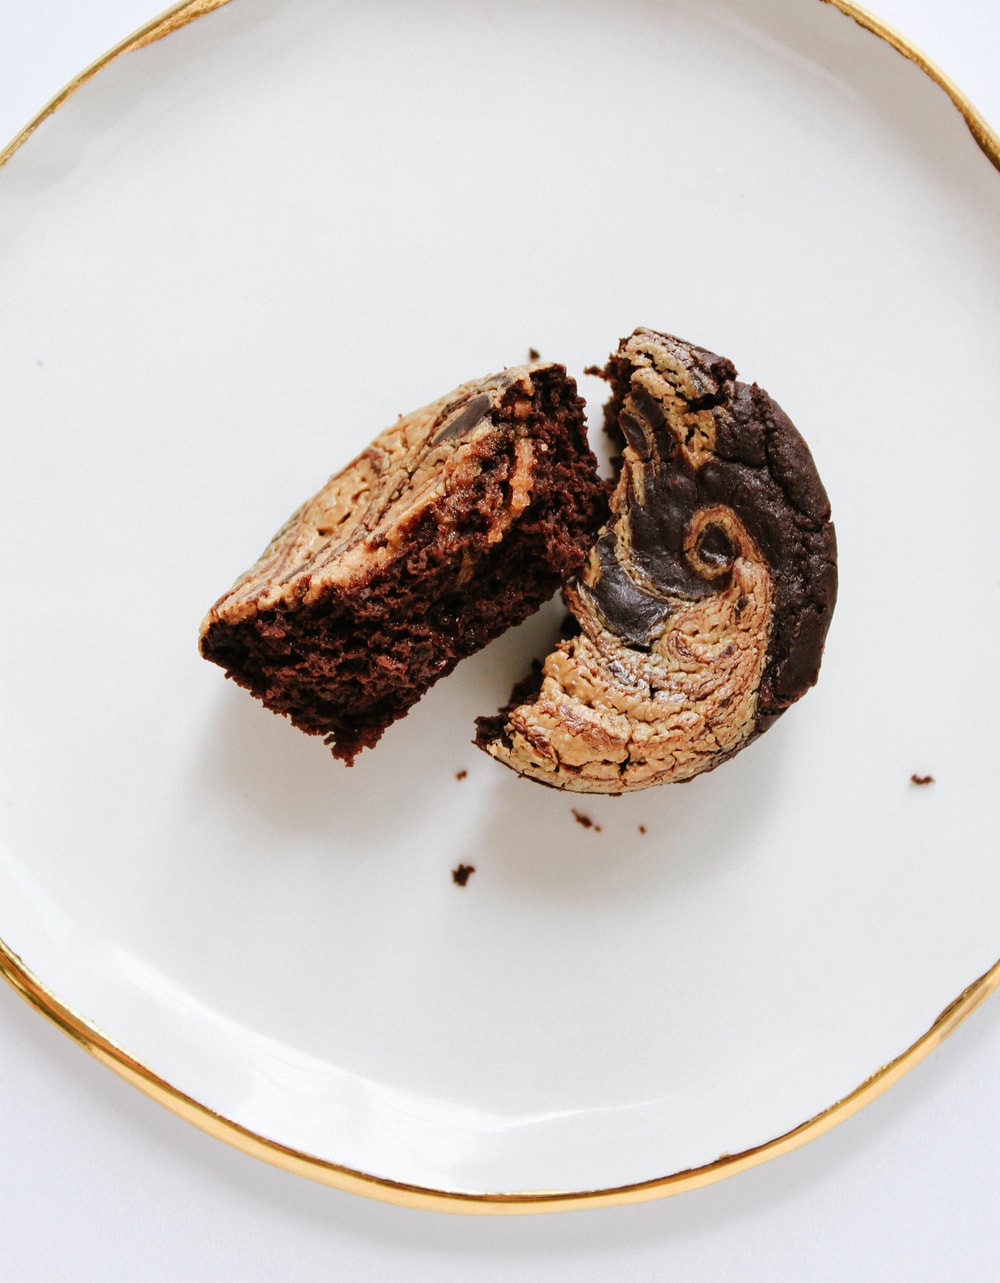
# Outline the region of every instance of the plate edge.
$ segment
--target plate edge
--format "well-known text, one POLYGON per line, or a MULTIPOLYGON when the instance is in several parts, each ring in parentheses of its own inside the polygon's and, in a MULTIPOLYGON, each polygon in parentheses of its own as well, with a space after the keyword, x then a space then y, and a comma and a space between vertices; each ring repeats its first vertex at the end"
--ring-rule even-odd
POLYGON ((41 124, 53 114, 79 89, 119 56, 142 47, 166 36, 193 21, 227 4, 231 0, 180 0, 175 4, 123 39, 70 80, 0 151, 0 169, 4 166, 41 124))
POLYGON ((368 1174, 292 1148, 257 1133, 211 1109, 176 1088, 52 994, 7 944, 0 938, 0 974, 25 1001, 100 1062, 175 1115, 251 1157, 342 1191, 409 1208, 470 1214, 519 1214, 574 1210, 639 1203, 704 1187, 797 1149, 850 1118, 903 1077, 945 1040, 1000 984, 1000 958, 939 1014, 927 1031, 898 1056, 882 1066, 849 1093, 803 1123, 762 1144, 734 1154, 724 1154, 706 1164, 637 1183, 600 1189, 527 1191, 511 1193, 461 1191, 418 1186, 368 1174))
MULTIPOLYGON (((193 21, 227 4, 231 0, 181 0, 121 41, 77 75, 44 106, 21 131, 0 150, 0 169, 4 166, 35 130, 80 88, 120 55, 142 47, 166 36, 193 21)), ((994 168, 1000 171, 1000 137, 956 83, 920 49, 889 24, 851 0, 820 0, 853 20, 864 29, 886 42, 899 53, 911 61, 944 91, 963 117, 974 139, 994 168)))
POLYGON ((975 141, 992 165, 1000 172, 1000 137, 954 80, 916 46, 889 24, 851 0, 821 0, 855 21, 859 26, 888 43, 892 48, 912 62, 944 91, 961 114, 975 141))

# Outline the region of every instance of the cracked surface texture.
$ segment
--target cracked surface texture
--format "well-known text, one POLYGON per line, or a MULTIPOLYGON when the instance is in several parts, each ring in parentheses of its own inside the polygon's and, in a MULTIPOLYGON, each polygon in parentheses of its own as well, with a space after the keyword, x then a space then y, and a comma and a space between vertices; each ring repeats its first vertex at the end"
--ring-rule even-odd
POLYGON ((497 717, 479 719, 477 744, 527 778, 570 791, 618 794, 663 782, 688 780, 730 758, 764 730, 815 681, 836 595, 836 548, 829 503, 808 448, 785 414, 760 387, 739 382, 729 360, 670 336, 640 328, 622 343, 603 371, 612 388, 605 426, 621 451, 620 472, 611 500, 611 518, 599 534, 581 571, 564 588, 574 630, 517 689, 497 717))

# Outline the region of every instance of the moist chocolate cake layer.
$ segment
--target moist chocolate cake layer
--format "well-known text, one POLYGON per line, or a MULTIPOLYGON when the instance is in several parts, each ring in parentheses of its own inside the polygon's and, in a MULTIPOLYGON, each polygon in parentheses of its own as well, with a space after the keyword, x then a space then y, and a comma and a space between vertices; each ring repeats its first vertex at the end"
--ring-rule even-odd
POLYGON ((302 730, 325 737, 335 756, 350 763, 459 661, 535 611, 581 564, 606 511, 606 491, 587 441, 582 402, 563 367, 551 363, 515 367, 464 386, 391 426, 290 518, 257 561, 211 609, 201 627, 200 651, 272 710, 286 715, 302 730))

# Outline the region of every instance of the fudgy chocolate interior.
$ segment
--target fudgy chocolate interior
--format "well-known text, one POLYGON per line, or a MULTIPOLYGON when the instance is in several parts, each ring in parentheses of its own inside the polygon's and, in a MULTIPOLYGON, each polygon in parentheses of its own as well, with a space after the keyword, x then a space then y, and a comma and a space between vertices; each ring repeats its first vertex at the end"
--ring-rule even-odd
MULTIPOLYGON (((287 715, 302 730, 326 737, 335 755, 350 763, 360 750, 375 744, 387 726, 406 713, 430 685, 506 629, 534 612, 583 561, 593 532, 606 515, 605 490, 587 443, 582 400, 560 366, 530 370, 530 397, 518 382, 491 394, 469 392, 448 403, 428 432, 422 454, 447 442, 463 447, 463 483, 416 499, 391 528, 370 532, 359 571, 318 591, 311 586, 261 609, 232 611, 216 608, 202 634, 201 651, 273 710, 287 715), (499 529, 498 514, 515 514, 499 529), (478 432, 487 419, 492 430, 478 432)), ((336 564, 337 550, 322 550, 318 560, 336 564)), ((405 471, 410 478, 417 471, 415 457, 405 471)), ((344 546, 357 547, 356 534, 344 546)))

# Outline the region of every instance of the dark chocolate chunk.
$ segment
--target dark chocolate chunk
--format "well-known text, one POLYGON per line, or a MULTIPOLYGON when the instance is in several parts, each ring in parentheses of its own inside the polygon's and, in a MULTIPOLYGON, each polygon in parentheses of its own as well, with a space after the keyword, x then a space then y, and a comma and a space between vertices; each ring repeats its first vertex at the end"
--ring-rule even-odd
POLYGON ((492 408, 492 400, 489 395, 480 394, 470 398, 463 407, 435 436, 432 444, 436 445, 446 441, 458 439, 470 432, 485 418, 492 408))

